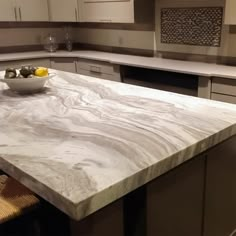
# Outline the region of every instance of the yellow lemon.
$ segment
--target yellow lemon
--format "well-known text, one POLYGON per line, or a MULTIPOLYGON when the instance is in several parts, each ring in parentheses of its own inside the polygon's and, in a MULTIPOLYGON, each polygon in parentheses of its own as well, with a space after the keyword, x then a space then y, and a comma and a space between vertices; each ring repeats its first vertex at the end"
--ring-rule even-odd
POLYGON ((43 77, 48 76, 48 68, 40 67, 39 67, 35 70, 35 75, 39 77, 43 77))

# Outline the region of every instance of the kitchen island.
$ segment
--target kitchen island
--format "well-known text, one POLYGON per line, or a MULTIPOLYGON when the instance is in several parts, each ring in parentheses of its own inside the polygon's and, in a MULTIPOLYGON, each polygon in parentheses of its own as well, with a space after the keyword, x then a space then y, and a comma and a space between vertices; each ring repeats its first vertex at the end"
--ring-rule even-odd
MULTIPOLYGON (((157 179, 175 168, 181 168, 182 164, 192 160, 204 159, 207 154, 219 146, 227 146, 230 155, 236 152, 234 147, 236 131, 236 105, 227 104, 155 90, 58 71, 51 71, 58 75, 48 82, 47 87, 43 92, 33 95, 18 95, 10 91, 5 84, 0 83, 0 169, 16 179, 63 212, 76 222, 88 218, 91 214, 124 198, 135 190, 146 185, 151 181, 157 179)), ((125 235, 140 235, 133 232, 125 235)), ((122 209, 127 204, 119 204, 122 209)), ((131 195, 129 202, 134 202, 131 195)), ((202 175, 206 175, 204 170, 202 175)))

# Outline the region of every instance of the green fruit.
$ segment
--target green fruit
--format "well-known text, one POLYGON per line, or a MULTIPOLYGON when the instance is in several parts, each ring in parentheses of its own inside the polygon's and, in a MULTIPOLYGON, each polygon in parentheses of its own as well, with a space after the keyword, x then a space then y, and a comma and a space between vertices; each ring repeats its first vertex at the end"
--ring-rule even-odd
POLYGON ((7 79, 11 79, 16 78, 16 74, 13 72, 6 72, 5 75, 6 80, 7 79))
POLYGON ((12 72, 16 73, 16 69, 14 68, 8 68, 7 67, 6 72, 12 72))
POLYGON ((17 74, 16 69, 12 68, 7 68, 5 72, 5 78, 16 78, 17 74))

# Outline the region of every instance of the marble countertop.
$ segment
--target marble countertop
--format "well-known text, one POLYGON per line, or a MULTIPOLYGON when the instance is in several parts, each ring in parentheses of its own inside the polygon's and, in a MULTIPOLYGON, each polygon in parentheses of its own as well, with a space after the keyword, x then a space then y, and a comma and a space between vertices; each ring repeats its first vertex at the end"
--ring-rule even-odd
POLYGON ((236 134, 236 105, 228 104, 151 89, 64 72, 52 71, 58 75, 48 82, 45 92, 33 95, 18 95, 10 91, 4 83, 0 83, 0 168, 75 220, 79 220, 100 209, 184 162, 203 152, 236 134))
POLYGON ((0 62, 3 62, 15 60, 30 59, 45 58, 66 57, 70 57, 88 59, 103 61, 109 62, 115 64, 132 66, 136 67, 140 67, 152 69, 156 69, 174 72, 180 73, 191 74, 202 76, 211 77, 221 77, 225 78, 236 79, 236 67, 213 64, 207 63, 186 61, 166 59, 161 58, 149 57, 136 56, 120 54, 110 53, 95 51, 84 51, 75 51, 71 52, 63 51, 59 51, 55 53, 51 53, 40 51, 34 52, 16 53, 0 54, 0 62))

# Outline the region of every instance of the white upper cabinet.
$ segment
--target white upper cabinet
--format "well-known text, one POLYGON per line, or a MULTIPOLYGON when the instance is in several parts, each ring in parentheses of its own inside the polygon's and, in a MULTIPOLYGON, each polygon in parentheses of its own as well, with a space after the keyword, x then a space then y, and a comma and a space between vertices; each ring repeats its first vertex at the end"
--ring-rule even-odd
POLYGON ((16 16, 17 8, 16 10, 15 0, 0 0, 0 21, 15 21, 17 20, 16 16))
POLYGON ((22 21, 49 21, 48 7, 48 3, 47 0, 16 0, 17 4, 17 8, 18 12, 17 12, 19 20, 22 21))
POLYGON ((49 20, 48 9, 48 5, 47 0, 0 0, 0 21, 47 21, 49 20))
POLYGON ((42 21, 63 22, 87 22, 122 23, 134 23, 134 0, 0 0, 0 21, 42 21))
POLYGON ((83 22, 89 22, 120 23, 134 23, 134 0, 78 0, 79 6, 80 20, 83 22))
POLYGON ((49 0, 49 10, 50 20, 54 22, 78 22, 79 20, 78 4, 77 0, 49 0))
POLYGON ((225 24, 232 25, 236 25, 236 0, 226 0, 225 3, 226 3, 225 8, 225 24))

